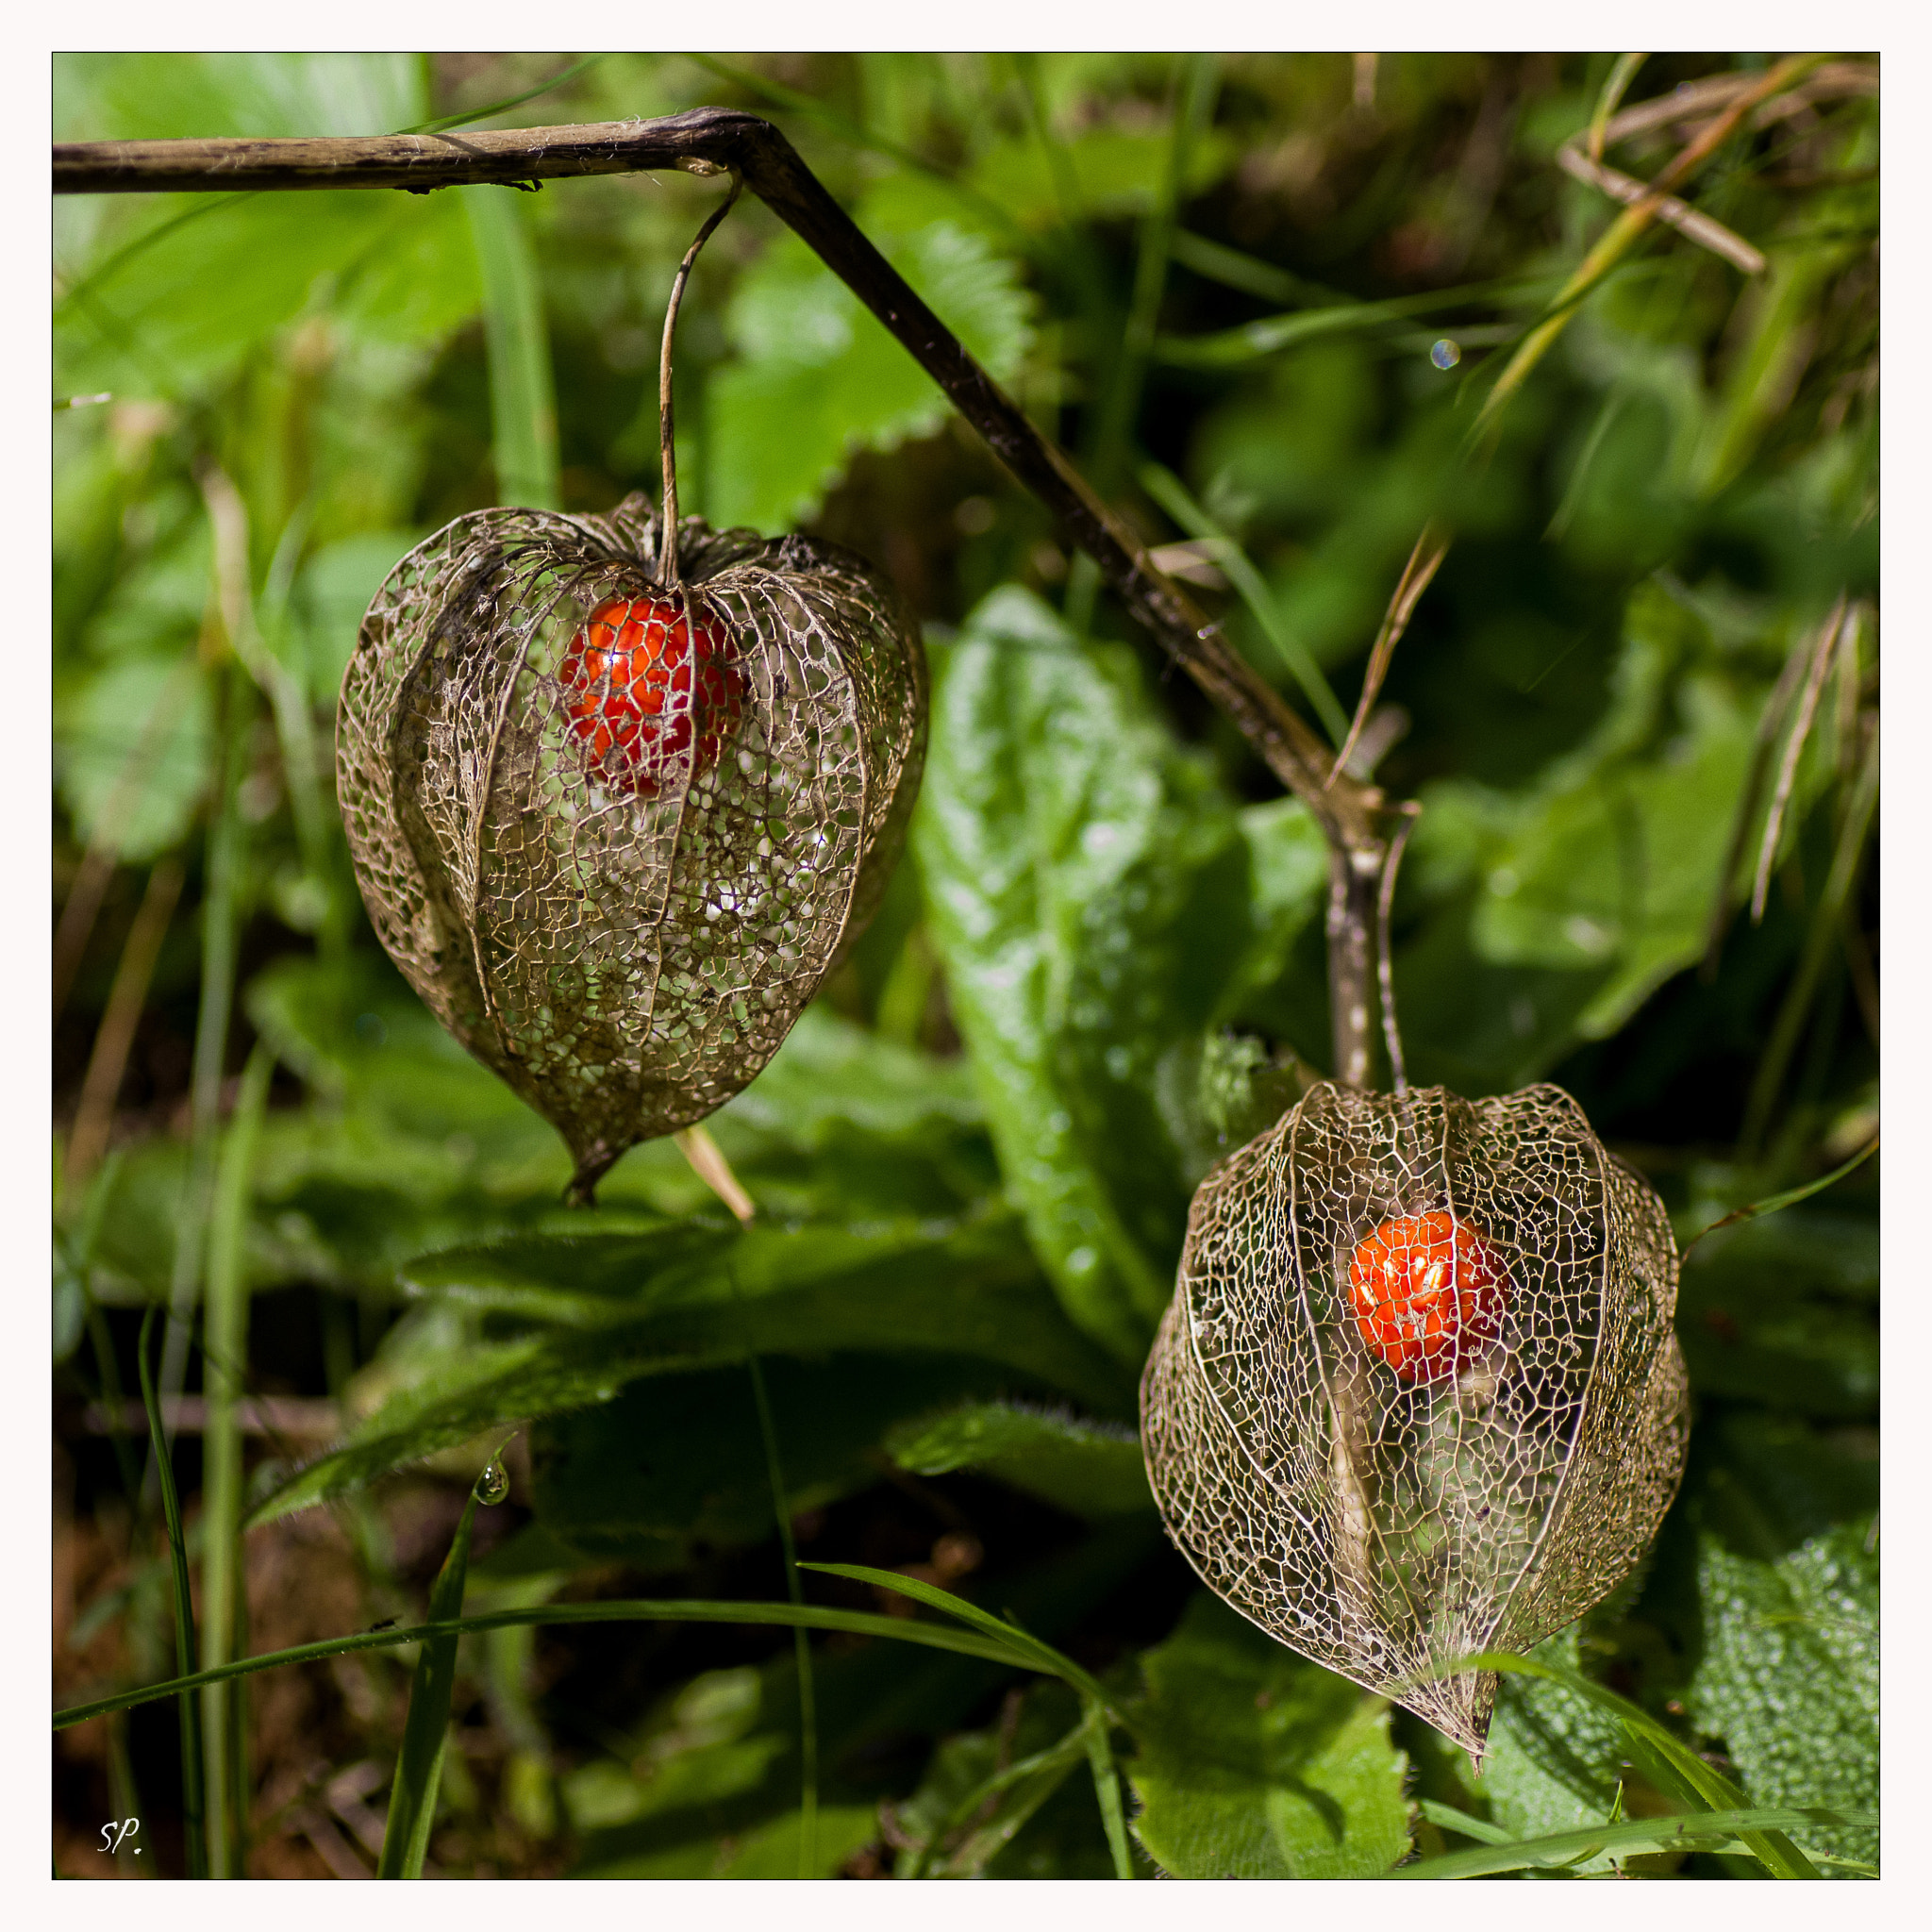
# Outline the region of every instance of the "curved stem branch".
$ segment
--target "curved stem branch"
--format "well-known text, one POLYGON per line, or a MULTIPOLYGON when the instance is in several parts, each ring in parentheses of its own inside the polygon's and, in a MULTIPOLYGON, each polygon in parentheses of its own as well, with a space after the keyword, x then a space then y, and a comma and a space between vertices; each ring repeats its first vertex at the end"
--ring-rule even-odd
POLYGON ((659 387, 661 484, 660 519, 666 584, 676 592, 682 590, 676 536, 678 513, 673 391, 673 355, 676 321, 686 287, 697 256, 742 192, 743 177, 733 172, 729 193, 705 221, 682 260, 667 302, 660 349, 659 387))
POLYGON ((837 274, 928 373, 1014 477, 1052 512, 1064 545, 1086 552, 1127 610, 1234 722, 1280 782, 1307 807, 1331 844, 1340 890, 1331 908, 1331 982, 1338 1077, 1358 1085, 1368 1070, 1369 924, 1384 851, 1375 822, 1385 801, 1377 789, 1334 768, 1324 740, 1228 645, 1218 625, 1151 561, 1138 535, 1111 510, 881 255, 769 122, 737 110, 705 107, 664 119, 510 130, 358 138, 228 139, 58 144, 53 151, 54 192, 96 193, 390 189, 417 192, 470 183, 507 183, 658 169, 734 173, 837 274))

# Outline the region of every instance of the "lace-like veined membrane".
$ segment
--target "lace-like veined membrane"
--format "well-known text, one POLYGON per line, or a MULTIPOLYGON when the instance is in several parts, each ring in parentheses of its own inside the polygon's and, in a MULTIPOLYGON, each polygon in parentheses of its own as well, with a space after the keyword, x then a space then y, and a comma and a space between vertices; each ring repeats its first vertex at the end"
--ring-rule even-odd
POLYGON ((342 684, 337 751, 338 790, 356 874, 376 933, 412 986, 456 1038, 558 1127, 573 1154, 579 1199, 631 1143, 695 1124, 744 1087, 766 1064, 877 903, 903 841, 924 757, 928 680, 919 633, 885 579, 851 553, 795 536, 774 541, 683 519, 677 533, 678 587, 668 586, 658 520, 637 495, 603 518, 498 508, 460 517, 401 560, 372 602, 342 684))
POLYGON ((1631 1572, 1653 1537, 1681 1479, 1688 1443, 1687 1373, 1674 1332, 1677 1252, 1663 1204, 1644 1182, 1607 1153, 1573 1099, 1550 1085, 1473 1103, 1437 1088, 1395 1097, 1323 1085, 1209 1174, 1195 1194, 1175 1292, 1142 1378, 1142 1433, 1150 1478, 1172 1538, 1209 1587, 1279 1641, 1416 1711, 1480 1760, 1495 1696, 1493 1674, 1438 1674, 1445 1662, 1491 1648, 1523 1650, 1572 1623, 1631 1572))

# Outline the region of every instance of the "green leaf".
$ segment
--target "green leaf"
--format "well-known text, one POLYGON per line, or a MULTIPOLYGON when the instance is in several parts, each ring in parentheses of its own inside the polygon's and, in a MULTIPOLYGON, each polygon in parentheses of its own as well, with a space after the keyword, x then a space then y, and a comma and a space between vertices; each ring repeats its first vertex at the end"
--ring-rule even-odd
POLYGON ((1143 1807, 1134 1824, 1140 1840, 1164 1870, 1182 1878, 1349 1878, 1379 1875, 1408 1850, 1407 1814, 1402 1792, 1405 1757, 1390 1743, 1387 1704, 1269 1640, 1215 1598, 1195 1596, 1174 1637, 1142 1657, 1147 1696, 1139 1710, 1144 1747, 1131 1773, 1143 1807))
MULTIPOLYGON (((1686 1700, 1699 1724, 1721 1739, 1747 1790, 1759 1804, 1871 1810, 1878 1803, 1879 1724, 1879 1566, 1867 1524, 1845 1524, 1783 1550, 1772 1526, 1734 1492, 1706 1509, 1722 1523, 1700 1536, 1698 1581, 1706 1644, 1686 1700)), ((1822 1829, 1806 1837, 1838 1857, 1869 1862, 1879 1855, 1876 1831, 1822 1829)))
POLYGON ((408 53, 131 53, 100 55, 56 63, 56 112, 63 140, 114 140, 229 136, 373 135, 398 129, 425 114, 423 62, 408 53))
POLYGON ((122 861, 139 864, 181 842, 193 821, 213 774, 210 704, 207 680, 192 663, 141 657, 111 663, 96 674, 59 716, 55 743, 60 791, 79 838, 107 837, 122 861))
MULTIPOLYGON (((1067 172, 1062 177, 1036 135, 1005 141, 988 150, 966 176, 971 187, 1029 227, 1042 228, 1077 216, 1138 214, 1150 210, 1162 188, 1171 163, 1172 142, 1167 130, 1100 127, 1058 143, 1067 172)), ((1190 143, 1182 192, 1190 196, 1202 192, 1226 172, 1235 158, 1236 146, 1226 130, 1208 129, 1190 143)))
MULTIPOLYGON (((280 195, 111 197, 86 225, 71 225, 58 253, 63 295, 56 313, 55 346, 59 383, 148 395, 184 393, 225 370, 304 312, 330 312, 354 338, 387 343, 435 340, 475 311, 480 294, 475 265, 458 197, 340 192, 304 195, 298 207, 280 195)), ((418 123, 425 113, 424 62, 409 54, 110 55, 62 68, 63 112, 73 139, 127 139, 225 135, 290 136, 380 133, 418 123)))
POLYGON ((951 1736, 935 1752, 918 1789, 894 1809, 899 1836, 909 1842, 900 1851, 895 1878, 975 1878, 985 1876, 1108 1876, 1112 1864, 1091 1803, 1077 1807, 1084 1830, 1073 1870, 1063 1853, 1056 1858, 1028 1828, 1086 1757, 1085 1727, 1076 1698, 1062 1685, 1046 1682, 1011 1694, 997 1724, 951 1736), (1036 1869, 1044 1851, 1052 1869, 1036 1869))
MULTIPOLYGON (((588 1557, 625 1559, 642 1569, 670 1569, 689 1560, 692 1542, 716 1550, 763 1541, 771 1533, 772 1505, 753 1394, 745 1370, 736 1367, 634 1382, 612 1402, 548 1419, 532 1431, 533 1503, 539 1524, 588 1557)), ((1012 1369, 968 1357, 846 1351, 824 1360, 767 1358, 763 1370, 784 1463, 789 1507, 795 1516, 867 1488, 879 1480, 878 1445, 903 1419, 961 1397, 991 1394, 1014 1383, 1012 1369)))
POLYGON ((197 209, 175 197, 157 197, 152 240, 137 256, 73 265, 68 296, 55 317, 57 384, 177 398, 223 375, 264 341, 310 311, 333 315, 355 336, 387 344, 434 341, 475 311, 480 293, 474 254, 456 198, 341 192, 304 195, 298 220, 284 198, 271 194, 235 200, 194 220, 177 219, 197 209))
MULTIPOLYGON (((1491 1670, 1507 1676, 1541 1679, 1561 1686, 1615 1721, 1624 1734, 1624 1746, 1636 1764, 1665 1795, 1688 1807, 1717 1810, 1740 1809, 1745 1801, 1740 1790, 1683 1740, 1637 1706, 1560 1662, 1507 1652, 1489 1651, 1448 1662, 1443 1669, 1491 1670)), ((1817 1870, 1780 1830, 1740 1829, 1750 1851, 1774 1878, 1815 1879, 1817 1870)))
POLYGON ((409 1287, 474 1309, 496 1325, 527 1328, 514 1339, 480 1341, 392 1397, 340 1447, 307 1468, 261 1507, 261 1521, 360 1485, 387 1470, 461 1441, 491 1424, 609 1400, 634 1378, 737 1363, 748 1344, 763 1356, 822 1355, 841 1347, 974 1356, 1116 1411, 1132 1399, 1121 1375, 1065 1322, 1042 1290, 1012 1222, 998 1219, 944 1229, 733 1226, 710 1219, 664 1224, 648 1236, 526 1237, 425 1257, 409 1269, 409 1287), (735 1273, 743 1307, 734 1301, 726 1269, 735 1273))
POLYGON ((886 1449, 900 1466, 922 1475, 937 1475, 966 1467, 984 1473, 1077 1515, 1091 1518, 1148 1509, 1153 1503, 1138 1437, 1125 1427, 1084 1422, 1064 1414, 999 1402, 974 1404, 899 1424, 886 1436, 886 1449))
POLYGON ((1654 583, 1632 595, 1614 699, 1593 743, 1546 774, 1517 832, 1493 857, 1473 931, 1479 953, 1501 964, 1612 968, 1575 1024, 1586 1039, 1612 1034, 1660 981, 1700 956, 1727 847, 1729 827, 1751 759, 1756 713, 1708 660, 1708 647, 1690 612, 1654 583))
MULTIPOLYGON (((376 1874, 378 1878, 422 1878, 447 1743, 458 1652, 458 1638, 449 1635, 425 1641, 416 1665, 376 1874)), ((431 1590, 427 1619, 432 1624, 459 1619, 467 1577, 469 1550, 477 1499, 474 1492, 466 1501, 452 1544, 431 1590)))
POLYGON ((1159 1100, 1165 1057, 1198 1041, 1241 972, 1251 938, 1248 848, 1207 762, 1180 746, 1149 701, 1133 657, 1118 647, 1083 646, 1032 593, 1008 586, 979 606, 950 653, 935 702, 933 743, 914 832, 954 1015, 969 1047, 1008 1188, 1025 1213, 1029 1235, 1072 1318, 1124 1359, 1138 1362, 1169 1295, 1191 1191, 1159 1100))
POLYGON ((820 1153, 835 1145, 847 1128, 898 1142, 955 1143, 984 1124, 984 1111, 969 1068, 961 1058, 942 1058, 900 1045, 838 1016, 823 1005, 813 1005, 803 1013, 775 1057, 755 1082, 731 1102, 720 1120, 775 1138, 804 1153, 820 1153))
MULTIPOLYGON (((805 244, 788 234, 740 279, 727 314, 727 332, 740 358, 712 375, 707 393, 706 514, 715 525, 744 525, 773 533, 812 514, 855 455, 930 434, 944 423, 950 407, 930 377, 805 244)), ((881 251, 997 380, 1011 375, 1029 341, 1028 303, 1012 264, 997 255, 984 237, 951 221, 933 222, 903 235, 870 227, 862 207, 858 218, 881 251)))

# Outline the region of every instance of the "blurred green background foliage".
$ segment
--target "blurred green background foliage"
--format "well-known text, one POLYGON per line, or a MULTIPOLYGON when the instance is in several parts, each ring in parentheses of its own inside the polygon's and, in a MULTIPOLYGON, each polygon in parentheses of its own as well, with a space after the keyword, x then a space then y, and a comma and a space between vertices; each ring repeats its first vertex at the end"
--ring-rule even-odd
MULTIPOLYGON (((1192 1186, 1326 1066, 1323 844, 1229 724, 1167 668, 901 348, 796 239, 748 198, 708 244, 683 308, 675 370, 683 506, 719 524, 814 530, 884 565, 923 621, 935 674, 931 757, 910 850, 874 924, 767 1073, 709 1124, 761 1214, 740 1233, 668 1141, 626 1156, 589 1218, 558 1205, 570 1165, 556 1136, 439 1032, 369 933, 332 808, 331 712, 363 607, 393 562, 453 515, 503 501, 597 511, 657 481, 657 349, 665 293, 716 186, 657 174, 441 193, 64 197, 54 204, 56 1478, 69 1595, 57 1622, 56 1686, 68 1697, 169 1674, 162 1565, 134 1448, 109 1434, 148 1304, 251 1306, 235 1385, 286 1406, 247 1445, 245 1499, 210 1502, 192 1419, 179 1440, 196 1534, 241 1575, 252 1649, 419 1611, 470 1476, 515 1423, 511 1501, 480 1521, 471 1608, 604 1594, 783 1596, 786 1583, 746 1353, 762 1362, 793 1532, 808 1557, 894 1566, 1013 1612, 1102 1676, 1140 1724, 1124 1758, 1142 1875, 1364 1876, 1481 1829, 1524 1838, 1668 1803, 1600 1713, 1550 1685, 1512 1681, 1480 1776, 1423 1725, 1266 1641, 1201 1591, 1159 1536, 1132 1439, 1137 1369, 1170 1292, 1192 1186)), ((1555 1079, 1667 1197, 1681 1234, 1840 1166, 1877 1134, 1877 65, 1840 57, 1748 119, 1683 192, 1763 257, 1756 274, 1658 225, 1589 292, 1472 462, 1469 432, 1497 374, 1616 210, 1573 171, 1615 55, 126 56, 56 58, 56 140, 350 133, 658 115, 710 102, 771 115, 889 258, 1207 604, 1257 671, 1328 727, 1354 708, 1381 612, 1427 519, 1456 532, 1371 714, 1356 767, 1422 809, 1394 907, 1394 978, 1412 1078, 1475 1095, 1555 1079)), ((1711 1236, 1685 1265, 1679 1324, 1698 1403, 1690 1477, 1646 1569, 1552 1650, 1724 1758, 1755 1803, 1876 1803, 1876 1162, 1817 1199, 1711 1236)), ((781 1632, 590 1626, 465 1640, 430 1863, 455 1875, 791 1876, 801 1837, 797 1660, 781 1632)), ((1070 1691, 965 1658, 841 1638, 817 1649, 815 1869, 829 1876, 1086 1876, 1111 1871, 1070 1691)), ((366 1870, 408 1699, 403 1667, 373 1652, 242 1707, 236 1855, 262 1876, 366 1870)), ((99 1817, 151 1816, 151 1866, 183 1859, 171 1706, 61 1735, 56 1859, 103 1874, 99 1817)), ((1771 56, 1652 56, 1623 107, 1762 72, 1771 56)), ((1604 155, 1649 177, 1698 125, 1690 107, 1604 155)), ((1834 1872, 1862 1870, 1876 1836, 1852 1828, 1806 1840, 1834 1872)), ((1631 1866, 1716 1879, 1756 1868, 1705 1852, 1631 1866)), ((174 1387, 209 1391, 199 1327, 174 1387)), ((817 1576, 815 1601, 904 1603, 817 1576)))

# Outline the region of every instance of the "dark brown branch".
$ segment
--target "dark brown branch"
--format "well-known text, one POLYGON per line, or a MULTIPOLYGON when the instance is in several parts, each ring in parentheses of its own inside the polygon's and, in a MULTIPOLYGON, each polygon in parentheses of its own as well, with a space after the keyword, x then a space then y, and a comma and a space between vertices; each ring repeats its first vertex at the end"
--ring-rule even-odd
POLYGON ((56 193, 400 189, 420 193, 445 187, 678 168, 700 174, 731 170, 843 280, 935 380, 1014 476, 1053 512, 1063 541, 1091 555, 1121 602, 1233 720, 1280 780, 1314 813, 1337 856, 1340 920, 1361 925, 1332 950, 1331 984, 1337 1075, 1360 1080, 1368 1054, 1368 945, 1361 880, 1370 912, 1383 851, 1375 824, 1381 792, 1342 774, 1328 784, 1330 761, 1324 741, 1227 645, 1217 625, 1151 561, 1134 532, 1106 506, 857 227, 773 125, 743 112, 706 107, 666 119, 488 132, 356 138, 197 140, 64 144, 53 149, 56 193))

